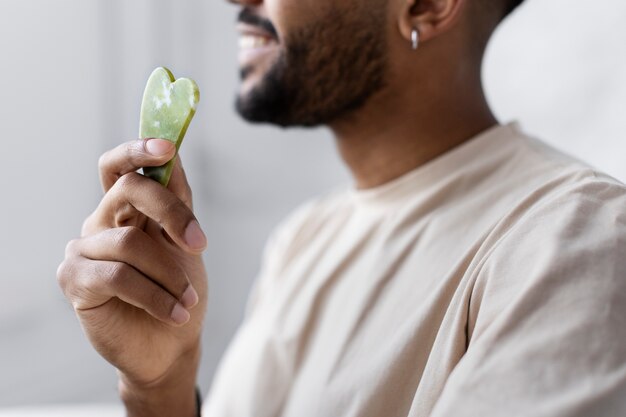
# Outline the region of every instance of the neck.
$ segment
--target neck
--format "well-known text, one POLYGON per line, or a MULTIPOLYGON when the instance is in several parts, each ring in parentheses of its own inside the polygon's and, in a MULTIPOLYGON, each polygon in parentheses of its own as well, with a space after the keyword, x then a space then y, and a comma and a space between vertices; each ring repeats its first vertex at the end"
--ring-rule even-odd
POLYGON ((362 109, 330 125, 342 158, 351 171, 358 189, 366 189, 381 185, 400 177, 479 134, 497 123, 485 99, 479 75, 470 84, 460 76, 456 82, 431 85, 422 84, 413 88, 387 88, 373 96, 362 109))

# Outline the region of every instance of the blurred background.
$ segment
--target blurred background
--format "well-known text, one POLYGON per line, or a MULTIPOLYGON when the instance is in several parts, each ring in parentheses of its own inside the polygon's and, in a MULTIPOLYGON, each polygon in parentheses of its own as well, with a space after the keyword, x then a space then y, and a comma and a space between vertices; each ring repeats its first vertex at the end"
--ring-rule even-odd
MULTIPOLYGON (((217 363, 241 319, 248 291, 257 271, 264 241, 276 223, 303 201, 351 179, 335 153, 332 138, 327 130, 282 130, 245 124, 234 114, 233 103, 238 78, 234 24, 236 8, 220 0, 0 0, 0 118, 2 133, 0 193, 0 407, 44 404, 117 402, 115 371, 92 350, 57 285, 55 275, 67 241, 78 236, 83 219, 95 208, 101 196, 96 167, 100 153, 137 136, 140 103, 145 81, 155 67, 166 65, 178 76, 194 77, 202 91, 201 103, 183 146, 182 155, 194 193, 197 215, 210 239, 206 257, 211 289, 199 384, 207 393, 217 363)), ((592 3, 567 0, 530 0, 501 27, 489 48, 485 69, 488 97, 501 121, 519 120, 527 131, 622 180, 626 180, 626 24, 626 1, 598 0, 592 3)))

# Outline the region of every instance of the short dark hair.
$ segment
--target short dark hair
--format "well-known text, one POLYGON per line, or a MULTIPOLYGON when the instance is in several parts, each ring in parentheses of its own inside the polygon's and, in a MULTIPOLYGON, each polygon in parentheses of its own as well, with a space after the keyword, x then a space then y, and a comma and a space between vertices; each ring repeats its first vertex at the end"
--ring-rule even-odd
POLYGON ((522 4, 524 0, 507 0, 506 3, 505 15, 507 15, 514 11, 516 8, 522 4))

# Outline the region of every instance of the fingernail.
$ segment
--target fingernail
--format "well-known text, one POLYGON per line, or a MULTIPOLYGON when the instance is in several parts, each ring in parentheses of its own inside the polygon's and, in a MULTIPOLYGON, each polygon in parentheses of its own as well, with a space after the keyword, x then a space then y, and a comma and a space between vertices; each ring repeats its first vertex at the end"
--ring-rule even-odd
POLYGON ((190 284, 184 292, 180 300, 182 304, 185 308, 191 308, 195 306, 198 302, 199 298, 197 293, 191 284, 190 284))
POLYGON ((197 250, 201 250, 205 248, 207 244, 207 240, 205 235, 201 229, 199 224, 196 220, 192 220, 188 225, 185 231, 184 237, 185 241, 192 249, 197 250))
POLYGON ((172 320, 176 323, 180 325, 184 324, 188 322, 190 318, 190 313, 179 303, 177 303, 173 309, 171 315, 172 320))
POLYGON ((169 141, 160 139, 150 139, 146 141, 145 146, 146 150, 151 154, 155 156, 163 156, 168 154, 173 150, 174 144, 169 141))

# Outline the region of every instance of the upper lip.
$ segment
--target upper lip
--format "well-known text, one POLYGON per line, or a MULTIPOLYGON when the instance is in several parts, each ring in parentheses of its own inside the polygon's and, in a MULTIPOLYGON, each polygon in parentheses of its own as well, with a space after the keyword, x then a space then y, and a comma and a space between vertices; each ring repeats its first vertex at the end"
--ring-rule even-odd
POLYGON ((271 40, 278 40, 274 36, 267 31, 260 27, 244 23, 237 23, 237 28, 238 32, 242 35, 248 35, 264 37, 271 40))

